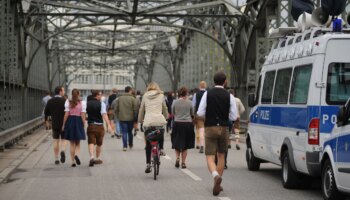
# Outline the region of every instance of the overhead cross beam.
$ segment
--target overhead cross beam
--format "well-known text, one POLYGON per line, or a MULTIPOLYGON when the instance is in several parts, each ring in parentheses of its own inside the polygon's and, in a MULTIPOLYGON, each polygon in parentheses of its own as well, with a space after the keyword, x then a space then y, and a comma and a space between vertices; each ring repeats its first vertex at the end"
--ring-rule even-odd
MULTIPOLYGON (((37 39, 43 45, 55 40, 59 44, 54 48, 50 48, 50 52, 56 52, 60 57, 72 53, 86 54, 88 57, 91 53, 96 54, 102 58, 106 56, 117 57, 122 53, 127 54, 126 60, 136 56, 141 53, 144 59, 152 60, 154 53, 161 52, 171 55, 175 67, 178 62, 174 60, 178 51, 174 49, 152 48, 160 41, 165 42, 172 38, 173 42, 178 43, 178 48, 185 44, 187 35, 194 31, 201 33, 217 43, 223 48, 230 59, 233 53, 232 46, 234 42, 238 21, 245 17, 240 11, 232 6, 228 0, 149 0, 117 0, 113 1, 107 0, 81 0, 77 1, 67 0, 32 0, 32 8, 40 6, 44 9, 29 10, 25 15, 25 20, 30 22, 35 18, 50 22, 45 37, 37 39)), ((24 27, 26 32, 31 34, 30 28, 24 27)))

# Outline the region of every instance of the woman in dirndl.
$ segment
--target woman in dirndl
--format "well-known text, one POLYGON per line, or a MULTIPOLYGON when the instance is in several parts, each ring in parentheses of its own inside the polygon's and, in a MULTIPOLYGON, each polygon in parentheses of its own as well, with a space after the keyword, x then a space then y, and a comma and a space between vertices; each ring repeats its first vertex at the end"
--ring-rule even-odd
POLYGON ((173 149, 175 149, 176 157, 176 162, 175 167, 178 168, 180 167, 180 154, 181 156, 181 166, 183 169, 187 167, 186 166, 187 150, 194 148, 195 142, 195 136, 193 120, 194 116, 194 109, 191 101, 187 99, 188 97, 188 89, 185 87, 183 87, 178 91, 179 99, 173 102, 172 108, 172 112, 174 116, 174 124, 173 131, 171 136, 172 144, 173 149))
POLYGON ((62 129, 64 130, 66 140, 70 140, 70 151, 72 163, 72 167, 76 167, 76 165, 82 164, 79 158, 80 150, 80 141, 86 139, 84 127, 86 120, 86 102, 80 100, 80 93, 78 89, 72 89, 72 96, 71 100, 67 100, 65 104, 65 113, 63 125, 62 129))

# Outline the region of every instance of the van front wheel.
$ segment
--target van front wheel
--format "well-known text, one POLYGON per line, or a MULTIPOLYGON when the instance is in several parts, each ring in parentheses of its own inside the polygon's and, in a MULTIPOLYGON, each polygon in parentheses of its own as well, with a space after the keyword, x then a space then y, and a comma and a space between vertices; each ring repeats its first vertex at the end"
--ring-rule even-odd
POLYGON ((284 188, 293 189, 297 188, 298 186, 299 173, 293 170, 292 165, 291 167, 290 160, 288 150, 287 150, 283 153, 281 161, 282 167, 282 183, 284 188))
POLYGON ((250 142, 248 142, 246 153, 246 157, 247 165, 249 171, 258 171, 260 167, 260 160, 254 156, 254 155, 250 142))
POLYGON ((344 199, 344 196, 339 192, 337 188, 333 171, 330 160, 328 158, 324 163, 322 167, 322 177, 321 175, 322 183, 322 190, 323 198, 326 200, 337 200, 344 199))

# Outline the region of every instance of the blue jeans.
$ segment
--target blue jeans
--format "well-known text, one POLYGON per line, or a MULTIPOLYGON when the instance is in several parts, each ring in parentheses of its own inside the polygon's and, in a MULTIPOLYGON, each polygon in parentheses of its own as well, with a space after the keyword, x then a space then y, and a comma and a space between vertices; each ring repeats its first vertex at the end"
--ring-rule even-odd
POLYGON ((134 122, 132 121, 120 121, 120 125, 123 139, 123 147, 126 148, 127 148, 129 141, 129 146, 132 146, 133 144, 133 132, 132 134, 133 126, 134 122))
POLYGON ((120 121, 117 119, 114 120, 115 124, 115 129, 116 135, 117 135, 121 136, 121 132, 120 121))

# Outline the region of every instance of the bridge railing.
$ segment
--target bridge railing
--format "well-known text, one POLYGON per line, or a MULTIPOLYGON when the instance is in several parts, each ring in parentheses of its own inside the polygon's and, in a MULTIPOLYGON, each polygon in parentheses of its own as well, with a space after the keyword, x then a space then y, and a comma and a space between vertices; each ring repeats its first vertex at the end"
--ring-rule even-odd
POLYGON ((41 117, 39 117, 32 120, 26 122, 17 126, 7 129, 4 131, 0 132, 0 150, 6 149, 5 148, 7 144, 13 144, 17 142, 18 140, 22 138, 29 133, 30 133, 34 130, 43 125, 43 118, 41 117))

